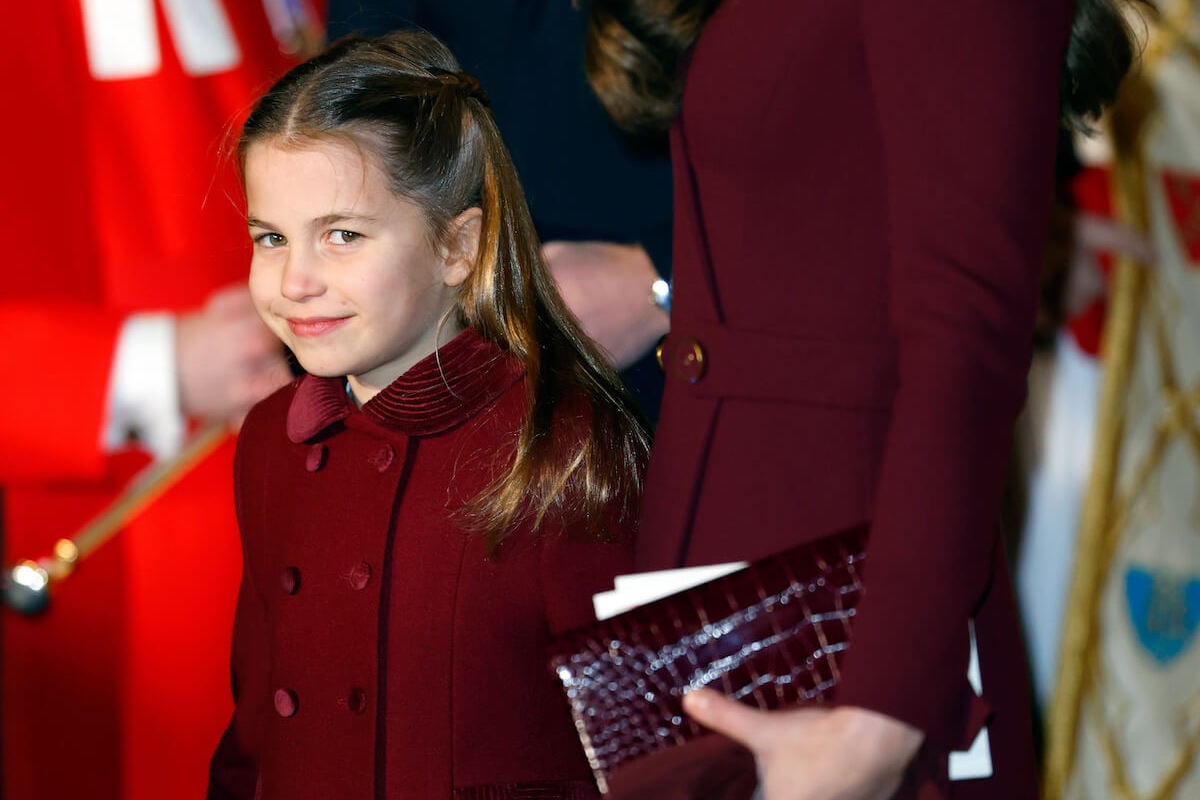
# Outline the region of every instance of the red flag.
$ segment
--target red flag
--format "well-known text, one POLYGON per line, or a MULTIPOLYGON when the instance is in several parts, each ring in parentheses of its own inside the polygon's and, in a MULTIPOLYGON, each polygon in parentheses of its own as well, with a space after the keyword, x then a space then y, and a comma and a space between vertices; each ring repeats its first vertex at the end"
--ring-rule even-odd
POLYGON ((1170 218, 1180 242, 1180 246, 1191 268, 1200 270, 1200 176, 1164 169, 1161 174, 1165 194, 1170 212, 1170 218))
MULTIPOLYGON (((5 280, 0 283, 0 351, 0 479, 5 485, 5 561, 47 555, 56 539, 70 534, 105 504, 132 466, 127 457, 109 458, 100 451, 100 422, 114 338, 127 312, 194 308, 214 289, 244 279, 249 262, 236 168, 221 153, 255 96, 288 67, 259 0, 25 0, 6 9, 9 40, 0 52, 0 68, 6 76, 0 146, 5 154, 5 280)), ((241 563, 229 487, 231 451, 225 447, 174 488, 56 590, 48 615, 33 621, 4 613, 3 797, 148 798, 202 796, 207 760, 231 710, 227 668, 232 608, 241 563)))

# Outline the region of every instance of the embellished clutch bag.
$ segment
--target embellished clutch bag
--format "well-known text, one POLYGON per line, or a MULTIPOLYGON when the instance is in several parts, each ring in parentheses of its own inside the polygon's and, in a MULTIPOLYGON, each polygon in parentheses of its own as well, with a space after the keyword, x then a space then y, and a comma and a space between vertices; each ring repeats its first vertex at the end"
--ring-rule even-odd
POLYGON ((867 540, 865 525, 815 540, 763 559, 731 573, 566 634, 552 644, 550 666, 563 685, 579 736, 601 792, 607 792, 609 777, 617 766, 703 735, 705 731, 682 712, 681 697, 691 688, 708 687, 766 710, 825 701, 839 680, 838 658, 850 645, 850 625, 863 589, 861 578, 867 540))

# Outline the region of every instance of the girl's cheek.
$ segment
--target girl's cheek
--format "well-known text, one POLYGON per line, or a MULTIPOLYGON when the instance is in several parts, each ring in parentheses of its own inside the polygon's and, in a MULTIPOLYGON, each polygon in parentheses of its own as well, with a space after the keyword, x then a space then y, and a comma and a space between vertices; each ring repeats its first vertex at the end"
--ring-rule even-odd
POLYGON ((260 315, 266 318, 268 309, 275 292, 273 291, 269 274, 269 270, 265 269, 262 264, 252 263, 248 279, 248 287, 253 304, 260 315))

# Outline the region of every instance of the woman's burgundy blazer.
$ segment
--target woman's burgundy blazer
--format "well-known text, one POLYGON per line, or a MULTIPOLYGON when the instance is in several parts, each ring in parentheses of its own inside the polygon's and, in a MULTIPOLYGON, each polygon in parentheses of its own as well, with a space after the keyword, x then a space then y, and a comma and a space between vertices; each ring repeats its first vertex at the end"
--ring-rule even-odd
POLYGON ((837 700, 893 716, 923 730, 935 755, 966 746, 987 714, 996 778, 952 784, 953 797, 1027 797, 1034 793, 1025 665, 997 524, 1011 430, 1024 398, 1041 254, 1052 187, 1059 77, 1072 7, 1068 0, 853 0, 729 0, 717 9, 690 55, 681 117, 672 131, 676 217, 673 328, 663 352, 668 386, 650 467, 638 547, 639 569, 751 559, 866 520, 872 522, 866 589, 837 700), (983 701, 975 700, 966 678, 971 618, 982 660, 983 701))

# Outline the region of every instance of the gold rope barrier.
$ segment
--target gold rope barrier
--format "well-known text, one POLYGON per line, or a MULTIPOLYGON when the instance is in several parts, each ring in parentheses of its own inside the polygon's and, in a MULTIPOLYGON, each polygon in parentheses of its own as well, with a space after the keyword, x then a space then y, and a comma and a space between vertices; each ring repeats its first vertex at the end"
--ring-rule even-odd
POLYGON ((81 561, 113 537, 130 521, 156 500, 219 446, 230 433, 225 423, 210 423, 193 436, 173 459, 154 463, 139 473, 104 510, 70 537, 58 540, 54 546, 52 556, 36 560, 21 560, 9 570, 4 588, 4 600, 12 609, 24 614, 34 614, 44 610, 49 600, 49 590, 52 585, 65 579, 81 561))
MULTIPOLYGON (((1075 565, 1061 640, 1057 682, 1050 711, 1048 745, 1043 784, 1045 800, 1061 800, 1073 773, 1083 700, 1094 680, 1094 647, 1098 633, 1097 609, 1116 544, 1117 531, 1112 515, 1116 480, 1123 430, 1123 409, 1133 358, 1133 352, 1146 285, 1145 267, 1126 257, 1117 257, 1111 281, 1111 298, 1103 334, 1103 379, 1090 477, 1081 513, 1075 565)), ((1109 121, 1114 148, 1112 188, 1117 219, 1141 232, 1149 229, 1143 152, 1143 137, 1148 119, 1157 109, 1157 98, 1148 77, 1159 60, 1148 52, 1143 58, 1141 71, 1127 77, 1109 121)))

